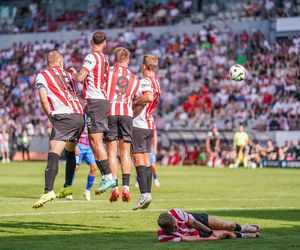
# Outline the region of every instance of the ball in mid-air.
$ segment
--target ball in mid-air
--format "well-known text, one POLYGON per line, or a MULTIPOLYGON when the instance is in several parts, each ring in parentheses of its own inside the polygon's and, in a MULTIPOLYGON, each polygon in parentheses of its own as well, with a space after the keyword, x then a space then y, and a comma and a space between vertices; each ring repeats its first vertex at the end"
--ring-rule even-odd
POLYGON ((237 81, 241 81, 245 79, 247 75, 247 71, 242 65, 236 64, 232 66, 231 67, 229 71, 230 76, 232 80, 237 81))

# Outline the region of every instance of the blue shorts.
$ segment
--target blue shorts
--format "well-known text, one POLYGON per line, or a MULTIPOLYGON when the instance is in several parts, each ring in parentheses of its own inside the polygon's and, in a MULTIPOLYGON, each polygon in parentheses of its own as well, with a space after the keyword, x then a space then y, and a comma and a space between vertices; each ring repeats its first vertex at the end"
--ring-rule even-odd
POLYGON ((83 160, 89 165, 97 163, 96 162, 94 156, 94 155, 90 146, 87 146, 79 144, 76 146, 78 146, 80 150, 80 154, 77 156, 76 157, 76 163, 77 165, 81 165, 83 160))
POLYGON ((150 162, 151 164, 155 164, 156 162, 156 157, 153 151, 154 150, 151 150, 150 157, 150 162))

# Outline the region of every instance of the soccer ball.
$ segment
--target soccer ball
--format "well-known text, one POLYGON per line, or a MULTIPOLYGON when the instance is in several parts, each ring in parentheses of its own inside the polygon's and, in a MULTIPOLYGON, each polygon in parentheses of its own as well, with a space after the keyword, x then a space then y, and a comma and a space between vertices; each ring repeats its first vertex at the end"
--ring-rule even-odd
POLYGON ((232 66, 231 67, 229 71, 229 75, 230 74, 232 80, 237 81, 241 81, 245 79, 247 75, 247 71, 242 65, 236 64, 232 66))

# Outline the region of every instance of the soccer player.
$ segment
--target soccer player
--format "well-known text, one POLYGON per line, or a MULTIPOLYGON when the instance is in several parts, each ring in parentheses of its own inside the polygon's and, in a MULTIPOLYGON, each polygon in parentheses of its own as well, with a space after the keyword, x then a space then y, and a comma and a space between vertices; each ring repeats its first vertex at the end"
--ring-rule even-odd
POLYGON ((106 45, 106 33, 98 31, 93 34, 91 41, 92 52, 85 57, 83 66, 79 72, 77 73, 75 69, 71 68, 73 72, 73 78, 77 81, 81 82, 84 81, 84 95, 87 103, 87 107, 86 111, 87 115, 87 124, 89 136, 89 142, 95 157, 97 166, 102 174, 102 180, 95 194, 98 195, 115 186, 115 181, 111 173, 106 150, 103 144, 103 136, 104 132, 108 131, 108 114, 110 107, 110 103, 107 96, 107 82, 109 70, 109 63, 103 52, 106 45))
POLYGON ((90 166, 90 171, 87 180, 86 188, 83 194, 85 198, 87 201, 91 201, 91 196, 90 191, 94 183, 95 175, 96 175, 97 167, 93 152, 89 144, 88 135, 86 129, 84 129, 83 133, 82 133, 78 143, 75 151, 76 153, 76 174, 78 170, 80 165, 81 165, 83 160, 85 160, 88 165, 90 166))
POLYGON ((158 218, 157 222, 159 226, 158 234, 158 238, 160 242, 171 242, 194 241, 208 241, 224 239, 249 238, 257 238, 261 235, 259 233, 260 227, 256 225, 240 225, 233 222, 224 221, 206 214, 201 214, 197 213, 189 214, 179 209, 171 209, 166 213, 162 213, 158 218))
MULTIPOLYGON (((241 159, 244 159, 244 155, 247 144, 248 146, 249 140, 249 135, 244 131, 244 127, 243 124, 240 124, 239 127, 239 131, 237 131, 234 135, 233 143, 233 147, 236 151, 237 156, 235 162, 235 167, 238 167, 240 164, 241 159)), ((247 160, 245 157, 244 165, 247 166, 247 160)))
POLYGON ((208 156, 208 160, 207 165, 208 167, 212 167, 214 166, 219 153, 220 147, 220 142, 218 129, 216 125, 213 125, 212 129, 208 134, 206 141, 206 149, 208 156))
POLYGON ((122 47, 117 47, 114 52, 115 59, 114 64, 110 69, 108 80, 108 94, 110 102, 110 110, 108 118, 108 124, 109 130, 106 132, 104 137, 106 142, 109 164, 116 183, 113 189, 110 199, 111 202, 117 201, 120 195, 118 187, 118 170, 117 149, 118 145, 117 141, 119 140, 120 158, 122 173, 122 198, 123 202, 130 202, 130 197, 129 188, 131 164, 130 148, 131 144, 133 127, 133 112, 132 107, 133 99, 139 87, 139 81, 135 74, 128 70, 128 66, 130 62, 130 52, 126 49, 122 47))
POLYGON ((41 106, 51 122, 53 127, 50 137, 50 149, 48 155, 47 166, 45 172, 45 194, 41 196, 39 200, 33 205, 33 208, 37 208, 42 207, 45 203, 57 198, 55 197, 62 198, 72 194, 71 186, 76 165, 75 152, 75 147, 84 127, 84 119, 83 110, 78 98, 76 95, 76 86, 72 79, 71 74, 65 71, 63 67, 64 67, 63 57, 59 51, 55 50, 47 53, 47 59, 48 69, 38 74, 36 78, 36 84, 39 94, 41 106), (65 149, 66 161, 66 170, 64 187, 63 187, 56 196, 54 190, 54 184, 56 176, 58 172, 59 158, 61 154, 65 149))
POLYGON ((158 57, 149 54, 144 56, 141 70, 144 77, 140 81, 139 88, 137 94, 138 98, 134 102, 135 107, 134 110, 133 129, 132 146, 132 152, 134 164, 136 168, 140 192, 141 194, 134 210, 147 208, 152 199, 151 193, 152 179, 152 170, 150 160, 151 145, 152 145, 154 134, 154 120, 152 115, 159 101, 161 92, 160 88, 160 84, 156 77, 155 77, 158 65, 158 57))

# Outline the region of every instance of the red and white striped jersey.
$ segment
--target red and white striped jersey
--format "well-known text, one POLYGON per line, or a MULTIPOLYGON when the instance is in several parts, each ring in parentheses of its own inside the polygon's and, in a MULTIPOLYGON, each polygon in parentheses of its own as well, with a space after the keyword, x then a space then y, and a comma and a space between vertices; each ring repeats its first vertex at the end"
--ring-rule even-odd
POLYGON ((87 99, 102 99, 107 100, 107 81, 109 70, 109 62, 106 57, 103 53, 99 51, 94 52, 89 54, 85 57, 82 68, 89 73, 88 74, 84 81, 84 97, 87 99))
POLYGON ((47 97, 51 108, 52 114, 67 114, 74 113, 83 114, 83 109, 81 105, 77 96, 76 87, 75 83, 72 79, 71 74, 66 71, 60 67, 52 67, 42 72, 37 75, 36 80, 36 85, 38 88, 42 87, 46 88, 47 92, 47 97))
POLYGON ((89 146, 89 142, 87 130, 85 128, 82 133, 78 142, 78 144, 80 144, 84 146, 89 146))
POLYGON ((133 116, 133 112, 132 107, 133 99, 138 89, 139 81, 135 74, 134 74, 128 69, 124 67, 120 66, 112 66, 110 70, 108 78, 108 84, 107 89, 108 97, 110 101, 110 109, 109 116, 121 115, 128 116, 133 116))
POLYGON ((140 80, 139 88, 137 92, 137 96, 139 97, 140 96, 145 92, 149 91, 153 93, 153 101, 147 104, 143 109, 139 115, 133 119, 133 126, 138 128, 154 130, 155 129, 155 125, 154 120, 152 115, 156 107, 159 102, 161 93, 160 84, 158 80, 154 77, 146 77, 140 80))
POLYGON ((168 211, 177 222, 177 230, 173 232, 169 233, 165 232, 163 229, 159 228, 158 233, 158 238, 160 242, 178 242, 182 241, 182 237, 185 236, 199 236, 199 231, 196 229, 190 227, 186 224, 189 222, 190 218, 193 218, 193 216, 179 209, 172 209, 168 211))

